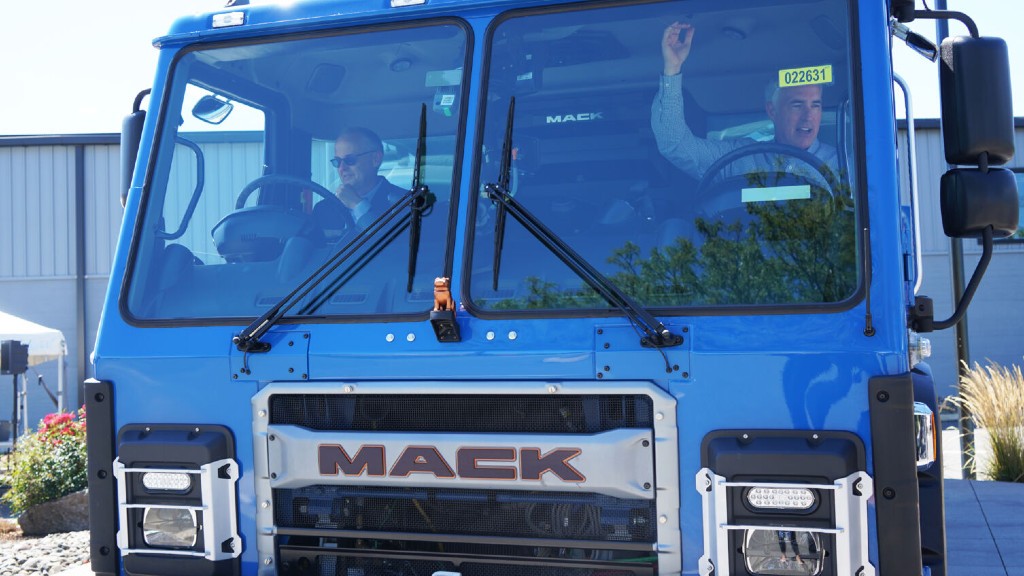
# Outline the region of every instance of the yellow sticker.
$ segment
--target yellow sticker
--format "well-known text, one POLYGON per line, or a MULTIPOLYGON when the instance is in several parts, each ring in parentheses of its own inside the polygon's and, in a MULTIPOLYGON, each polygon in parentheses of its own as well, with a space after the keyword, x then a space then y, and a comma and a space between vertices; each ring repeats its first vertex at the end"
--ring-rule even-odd
POLYGON ((832 72, 832 66, 827 64, 818 66, 780 70, 779 73, 779 87, 785 87, 832 83, 833 79, 832 72))

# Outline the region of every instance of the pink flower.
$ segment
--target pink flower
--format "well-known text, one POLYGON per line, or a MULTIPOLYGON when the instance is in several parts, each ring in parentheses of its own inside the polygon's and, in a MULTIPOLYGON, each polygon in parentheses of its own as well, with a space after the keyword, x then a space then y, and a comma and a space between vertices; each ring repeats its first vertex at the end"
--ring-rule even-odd
POLYGON ((77 412, 82 416, 83 421, 79 422, 75 421, 76 414, 70 413, 53 413, 45 416, 40 426, 38 434, 45 441, 51 445, 57 446, 66 438, 79 436, 85 433, 84 408, 77 412))

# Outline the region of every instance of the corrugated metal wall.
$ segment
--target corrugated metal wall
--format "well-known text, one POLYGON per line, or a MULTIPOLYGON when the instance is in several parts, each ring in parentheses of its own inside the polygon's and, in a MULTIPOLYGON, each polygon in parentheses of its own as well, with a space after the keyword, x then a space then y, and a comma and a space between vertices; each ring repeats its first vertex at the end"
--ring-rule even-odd
MULTIPOLYGON (((56 393, 59 372, 63 371, 67 388, 66 407, 74 409, 78 401, 78 384, 89 375, 86 358, 93 343, 122 213, 116 188, 119 177, 119 149, 116 135, 63 137, 0 138, 0 247, 0 306, 1 310, 62 331, 69 351, 63 367, 55 360, 30 369, 27 375, 29 422, 33 425, 54 408, 43 386, 56 393)), ((10 380, 0 381, 0 420, 12 417, 10 380)))
MULTIPOLYGON (((948 168, 944 157, 942 136, 937 121, 918 122, 916 133, 916 152, 919 189, 922 201, 920 218, 922 225, 921 238, 924 255, 949 254, 949 239, 942 231, 939 198, 940 178, 948 168)), ((1017 154, 1004 168, 1024 168, 1024 130, 1024 123, 1015 130, 1017 154)), ((1000 244, 995 248, 995 252, 1016 252, 1024 249, 1010 244, 1000 244)), ((965 242, 965 253, 981 253, 977 242, 965 242)), ((903 188, 907 190, 908 180, 908 170, 904 164, 901 174, 903 188)), ((902 149, 906 150, 906 130, 900 129, 900 142, 902 149)))
POLYGON ((71 192, 74 188, 74 148, 70 146, 19 146, 0 148, 0 245, 11 248, 0 251, 0 278, 52 278, 72 275, 74 271, 74 238, 73 234, 74 196, 71 192))
POLYGON ((118 145, 93 145, 85 147, 84 185, 85 189, 85 220, 86 226, 85 267, 87 276, 101 276, 105 278, 109 275, 123 212, 120 202, 119 184, 120 178, 120 150, 118 145))
MULTIPOLYGON (((119 199, 119 149, 116 135, 64 137, 0 138, 0 309, 62 331, 68 344, 67 378, 73 406, 78 383, 92 374, 86 359, 94 340, 122 215, 119 199)), ((1024 350, 1019 328, 1024 322, 1024 244, 1000 245, 970 311, 969 324, 973 359, 990 359, 1004 363, 1021 363, 1024 350)), ((937 316, 947 317, 952 311, 948 238, 942 232, 938 198, 939 179, 946 169, 937 122, 919 122, 916 138, 925 280, 921 293, 934 297, 937 316)), ((219 172, 218 181, 206 184, 228 192, 207 197, 219 202, 233 201, 238 191, 259 171, 260 144, 200 142, 209 165, 236 165, 237 170, 219 172)), ((956 381, 956 357, 952 330, 930 335, 935 350, 931 362, 943 395, 952 391, 956 381)), ((31 419, 36 422, 51 406, 40 386, 31 384, 31 419)), ((10 418, 9 382, 0 382, 0 419, 10 418)), ((53 362, 41 366, 38 372, 52 389, 56 386, 58 366, 53 362)), ((974 241, 966 241, 967 275, 972 271, 981 250, 974 241)), ((172 178, 191 178, 193 167, 183 164, 172 178)), ((1017 148, 1024 151, 1024 125, 1017 126, 1017 148)), ((1024 166, 1018 157, 1010 166, 1024 166)))

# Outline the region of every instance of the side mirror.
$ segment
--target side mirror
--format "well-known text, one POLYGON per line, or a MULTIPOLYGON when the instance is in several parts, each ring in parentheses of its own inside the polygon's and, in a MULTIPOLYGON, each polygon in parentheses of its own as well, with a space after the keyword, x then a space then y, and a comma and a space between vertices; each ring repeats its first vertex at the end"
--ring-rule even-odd
POLYGON ((940 186, 941 216, 945 234, 952 238, 981 237, 987 226, 992 226, 992 237, 1003 238, 1011 236, 1017 231, 1019 215, 1016 180, 1012 171, 999 168, 991 168, 986 171, 975 169, 952 169, 942 176, 940 186))
POLYGON ((960 36, 945 39, 941 45, 940 79, 943 135, 947 163, 957 165, 978 165, 980 155, 988 153, 987 164, 1002 166, 1014 156, 1014 128, 1007 44, 1001 38, 960 36))
POLYGON ((948 164, 977 166, 977 168, 949 170, 941 179, 941 213, 945 235, 956 238, 980 236, 983 249, 982 255, 952 315, 946 320, 934 321, 931 298, 917 295, 909 317, 913 329, 920 332, 945 329, 955 325, 962 319, 991 260, 994 237, 1006 237, 1015 233, 1018 223, 1017 185, 1013 173, 1005 169, 990 167, 1005 164, 1014 156, 1014 131, 1007 45, 1001 38, 980 38, 975 23, 961 13, 940 11, 915 11, 913 15, 940 18, 953 18, 963 21, 972 35, 948 38, 941 43, 940 83, 945 156, 948 164))
POLYGON ((136 164, 141 141, 141 136, 147 111, 141 109, 141 103, 143 98, 151 92, 147 89, 137 94, 133 107, 133 112, 123 119, 120 142, 120 165, 121 169, 120 190, 120 200, 122 207, 126 206, 127 198, 136 164))

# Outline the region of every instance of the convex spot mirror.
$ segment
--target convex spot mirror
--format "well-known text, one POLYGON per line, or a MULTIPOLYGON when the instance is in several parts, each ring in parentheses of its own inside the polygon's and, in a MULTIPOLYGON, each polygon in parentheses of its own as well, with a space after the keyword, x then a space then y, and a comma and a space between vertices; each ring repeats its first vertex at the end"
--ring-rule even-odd
POLYGON ((226 119, 233 109, 233 104, 230 102, 211 95, 208 95, 201 98, 194 106, 192 110, 192 115, 203 122, 216 125, 221 123, 226 119))
POLYGON ((940 187, 942 223, 945 234, 952 238, 981 237, 985 227, 993 226, 992 238, 1003 238, 1011 236, 1017 231, 1019 215, 1016 179, 1012 171, 999 168, 991 168, 986 171, 978 169, 952 169, 942 176, 940 187))
POLYGON ((957 165, 978 165, 981 153, 988 153, 987 165, 1003 165, 1014 156, 1014 128, 1007 44, 1001 38, 961 36, 944 39, 941 45, 940 79, 944 144, 947 163, 957 165))

